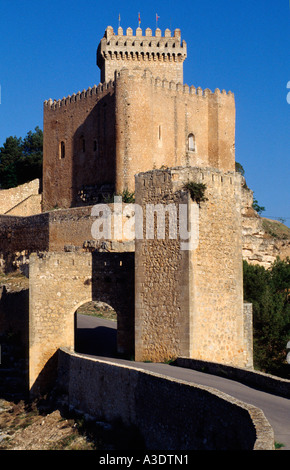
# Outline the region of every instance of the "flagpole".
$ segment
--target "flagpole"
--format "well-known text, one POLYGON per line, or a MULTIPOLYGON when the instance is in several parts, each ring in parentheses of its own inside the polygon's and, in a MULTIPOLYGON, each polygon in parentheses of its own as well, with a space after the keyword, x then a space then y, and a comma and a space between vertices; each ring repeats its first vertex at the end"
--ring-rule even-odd
MULTIPOLYGON (((158 27, 158 21, 159 17, 157 13, 156 14, 156 30, 158 27)), ((289 1, 290 1, 290 0, 289 0, 289 1)))

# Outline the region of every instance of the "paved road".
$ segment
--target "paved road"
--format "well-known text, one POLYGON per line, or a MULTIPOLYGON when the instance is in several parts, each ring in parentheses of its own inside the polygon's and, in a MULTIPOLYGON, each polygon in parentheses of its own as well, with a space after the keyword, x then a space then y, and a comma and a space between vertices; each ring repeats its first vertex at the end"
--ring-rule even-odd
POLYGON ((275 437, 275 441, 284 444, 283 450, 290 450, 290 399, 283 398, 253 389, 250 387, 228 379, 188 369, 180 368, 165 364, 146 363, 134 362, 118 358, 116 347, 116 323, 109 320, 105 320, 94 317, 78 315, 77 326, 78 330, 77 334, 76 351, 96 357, 100 359, 128 365, 197 384, 212 387, 246 403, 251 404, 261 409, 268 420, 274 431, 275 437))

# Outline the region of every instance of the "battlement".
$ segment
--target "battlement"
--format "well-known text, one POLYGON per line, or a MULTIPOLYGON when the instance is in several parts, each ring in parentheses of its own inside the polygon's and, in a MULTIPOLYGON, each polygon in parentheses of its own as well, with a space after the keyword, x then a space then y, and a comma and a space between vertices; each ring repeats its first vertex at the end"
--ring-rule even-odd
POLYGON ((145 69, 143 72, 140 68, 136 67, 132 70, 125 68, 120 71, 116 73, 115 78, 118 79, 118 77, 126 75, 135 75, 140 74, 142 78, 150 80, 153 86, 161 88, 165 90, 169 90, 173 92, 177 92, 190 95, 195 95, 205 97, 212 95, 221 95, 225 96, 226 95, 232 98, 235 96, 231 91, 221 90, 217 88, 213 91, 208 88, 204 89, 200 87, 196 87, 193 85, 184 84, 180 82, 177 82, 172 80, 162 79, 159 77, 154 77, 150 69, 145 69))
MULTIPOLYGON (((140 68, 137 67, 132 70, 125 68, 115 73, 115 81, 111 80, 108 82, 101 83, 97 86, 96 84, 92 87, 85 89, 81 92, 79 91, 61 99, 55 100, 50 99, 44 101, 44 107, 49 108, 54 110, 80 101, 93 96, 100 98, 107 94, 109 92, 113 93, 115 90, 115 83, 118 78, 128 74, 132 75, 140 73, 140 68)), ((215 89, 215 91, 208 89, 203 89, 200 87, 190 86, 179 82, 169 81, 166 79, 161 80, 159 77, 155 78, 150 70, 147 69, 141 73, 142 78, 146 79, 150 79, 153 86, 158 87, 162 89, 180 93, 202 97, 206 98, 210 95, 220 95, 224 96, 226 95, 233 98, 234 94, 230 91, 215 89)))
MULTIPOLYGON (((133 67, 136 62, 146 63, 154 70, 160 69, 160 64, 166 64, 161 67, 164 77, 174 76, 178 70, 180 79, 182 76, 182 65, 187 56, 187 47, 184 39, 181 43, 181 34, 180 29, 175 29, 173 36, 171 36, 171 31, 166 29, 163 37, 160 28, 155 29, 155 37, 152 33, 152 29, 146 28, 144 36, 140 27, 137 28, 134 36, 132 28, 127 28, 126 35, 123 35, 123 29, 119 27, 116 35, 111 26, 108 26, 97 50, 97 64, 101 70, 101 81, 103 82, 112 79, 114 71, 119 70, 128 64, 133 63, 133 67), (166 66, 170 64, 170 68, 166 66)), ((161 73, 154 73, 155 77, 161 73)))
POLYGON ((55 109, 75 103, 90 97, 96 96, 100 98, 107 94, 109 92, 114 92, 114 82, 110 80, 109 82, 93 86, 88 88, 87 90, 85 89, 81 92, 79 91, 61 99, 55 100, 50 99, 44 101, 44 107, 46 108, 55 109))

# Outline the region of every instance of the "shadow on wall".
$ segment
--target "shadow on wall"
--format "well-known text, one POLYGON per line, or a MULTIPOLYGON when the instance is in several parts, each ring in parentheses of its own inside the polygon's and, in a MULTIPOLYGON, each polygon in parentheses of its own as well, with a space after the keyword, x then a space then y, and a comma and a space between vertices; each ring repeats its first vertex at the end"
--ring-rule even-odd
POLYGON ((30 389, 30 394, 32 397, 35 396, 45 395, 53 389, 57 376, 58 354, 57 350, 48 360, 30 389), (48 382, 47 377, 50 377, 48 382))
POLYGON ((115 114, 115 94, 109 93, 100 99, 86 118, 73 135, 72 162, 72 182, 68 186, 72 186, 72 206, 77 206, 97 203, 100 196, 99 192, 104 185, 110 187, 114 192, 116 173, 115 114), (86 195, 88 199, 81 200, 78 193, 83 188, 91 188, 86 195))
POLYGON ((28 389, 28 358, 29 350, 29 293, 28 289, 23 290, 16 292, 7 292, 5 286, 0 288, 0 343, 1 347, 0 354, 0 368, 1 372, 0 391, 0 396, 3 398, 12 399, 26 394, 28 389))

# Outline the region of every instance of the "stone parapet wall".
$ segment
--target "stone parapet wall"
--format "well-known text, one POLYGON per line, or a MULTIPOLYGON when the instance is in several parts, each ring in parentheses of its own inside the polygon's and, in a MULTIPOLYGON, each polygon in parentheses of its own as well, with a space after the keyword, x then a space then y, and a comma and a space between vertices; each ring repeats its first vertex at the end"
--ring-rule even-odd
POLYGON ((197 360, 183 357, 179 357, 174 362, 174 366, 183 367, 188 369, 192 369, 206 373, 223 377, 226 377, 230 380, 235 380, 241 383, 277 396, 280 396, 286 398, 290 398, 290 380, 285 379, 274 376, 258 371, 229 366, 214 362, 197 360))
POLYGON ((223 393, 205 386, 199 386, 135 368, 83 357, 65 349, 59 350, 58 384, 59 392, 67 395, 71 409, 88 415, 95 419, 99 419, 111 422, 119 418, 125 426, 134 426, 144 439, 145 449, 153 450, 274 450, 274 436, 273 431, 261 410, 241 402, 223 393))

